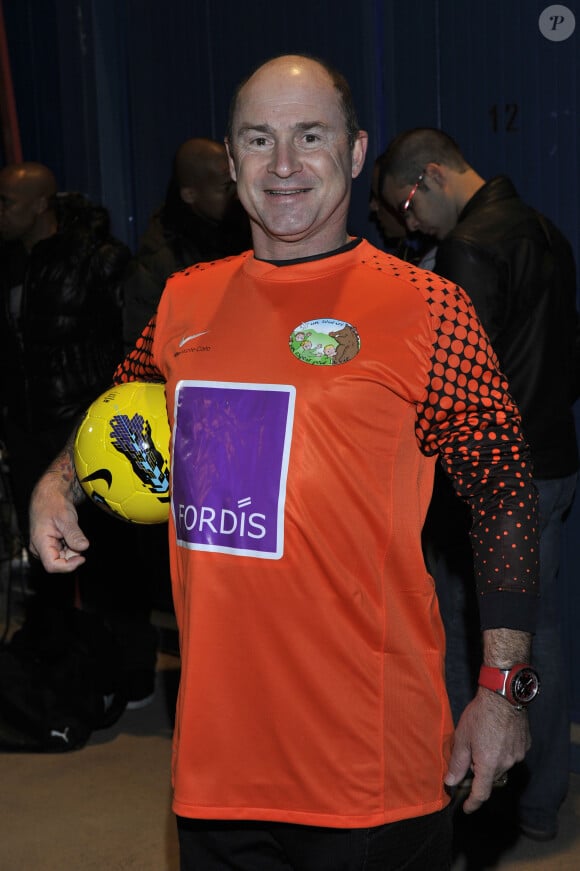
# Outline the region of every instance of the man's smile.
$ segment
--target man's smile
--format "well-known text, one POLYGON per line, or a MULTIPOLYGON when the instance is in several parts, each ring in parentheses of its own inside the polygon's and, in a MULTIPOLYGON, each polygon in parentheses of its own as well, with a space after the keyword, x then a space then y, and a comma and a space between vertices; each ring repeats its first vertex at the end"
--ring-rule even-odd
POLYGON ((297 194, 305 193, 309 192, 312 188, 299 188, 297 189, 266 189, 265 193, 272 196, 289 196, 297 194))

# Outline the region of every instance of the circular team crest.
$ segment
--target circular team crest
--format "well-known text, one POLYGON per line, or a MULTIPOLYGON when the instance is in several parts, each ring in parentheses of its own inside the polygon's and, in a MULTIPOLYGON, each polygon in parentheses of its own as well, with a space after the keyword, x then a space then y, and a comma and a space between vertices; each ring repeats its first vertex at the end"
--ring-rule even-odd
POLYGON ((290 335, 289 343, 290 349, 294 356, 303 362, 313 365, 338 365, 352 360, 358 353, 360 349, 360 338, 355 328, 346 322, 328 318, 323 318, 302 323, 296 327, 290 335))

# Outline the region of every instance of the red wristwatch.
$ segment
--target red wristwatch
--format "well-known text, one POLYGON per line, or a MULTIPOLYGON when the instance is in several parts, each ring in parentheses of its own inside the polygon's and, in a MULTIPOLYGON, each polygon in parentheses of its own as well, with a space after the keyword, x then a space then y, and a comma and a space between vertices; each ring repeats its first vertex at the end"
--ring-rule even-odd
POLYGON ((483 665, 480 670, 478 685, 493 691, 503 697, 516 709, 521 710, 529 704, 538 694, 540 687, 540 680, 537 672, 531 665, 519 663, 505 669, 483 665))

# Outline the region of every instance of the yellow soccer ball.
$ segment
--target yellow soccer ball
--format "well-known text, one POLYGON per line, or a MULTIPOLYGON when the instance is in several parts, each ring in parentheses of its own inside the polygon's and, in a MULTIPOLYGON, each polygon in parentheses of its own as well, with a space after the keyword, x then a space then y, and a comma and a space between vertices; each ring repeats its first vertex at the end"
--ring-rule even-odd
POLYGON ((170 430, 167 416, 164 384, 143 382, 127 382, 111 388, 90 405, 77 432, 74 448, 74 459, 77 476, 84 491, 95 504, 107 511, 127 521, 142 524, 155 524, 167 521, 169 512, 169 460, 170 430))

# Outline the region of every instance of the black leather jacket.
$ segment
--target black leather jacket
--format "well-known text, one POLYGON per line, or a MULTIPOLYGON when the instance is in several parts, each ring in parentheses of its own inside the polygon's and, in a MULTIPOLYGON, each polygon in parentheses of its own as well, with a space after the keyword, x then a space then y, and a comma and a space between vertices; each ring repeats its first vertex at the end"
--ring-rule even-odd
POLYGON ((536 478, 559 478, 573 473, 578 467, 578 448, 571 406, 574 396, 575 347, 578 325, 575 266, 571 247, 558 229, 546 218, 522 202, 510 180, 497 176, 477 191, 460 214, 457 226, 439 245, 434 271, 462 286, 468 293, 497 353, 500 365, 509 382, 510 390, 522 414, 524 432, 532 450, 536 478))
POLYGON ((173 273, 196 263, 218 259, 244 251, 251 247, 251 238, 247 216, 237 201, 233 203, 230 213, 222 222, 217 224, 196 215, 182 201, 177 190, 170 184, 166 202, 162 208, 152 215, 147 228, 140 240, 138 252, 129 264, 123 287, 123 328, 125 351, 130 351, 156 309, 167 278, 173 273))
POLYGON ((79 194, 61 194, 57 199, 58 233, 35 244, 28 258, 22 258, 22 249, 12 244, 0 247, 0 283, 2 294, 0 309, 0 355, 2 370, 2 405, 21 427, 28 430, 48 430, 69 419, 73 421, 91 401, 110 385, 114 369, 122 357, 120 295, 119 286, 131 252, 124 245, 110 235, 108 214, 105 209, 91 205, 79 194), (16 323, 9 310, 10 287, 22 283, 21 319, 16 323))

